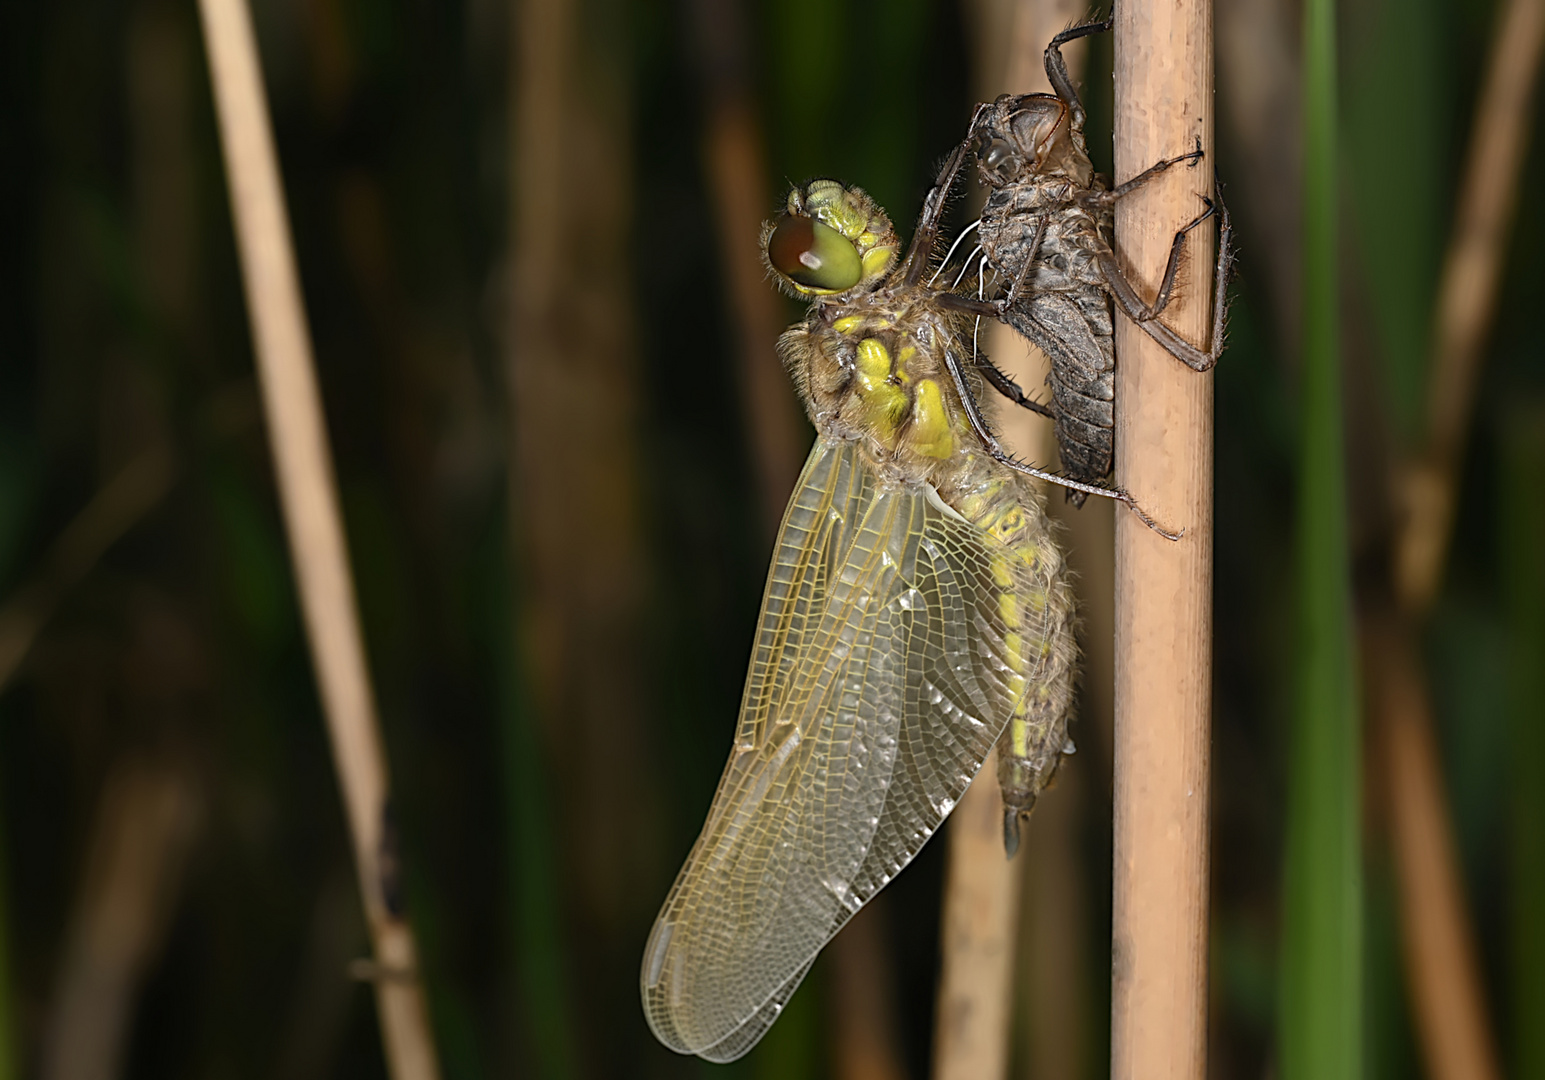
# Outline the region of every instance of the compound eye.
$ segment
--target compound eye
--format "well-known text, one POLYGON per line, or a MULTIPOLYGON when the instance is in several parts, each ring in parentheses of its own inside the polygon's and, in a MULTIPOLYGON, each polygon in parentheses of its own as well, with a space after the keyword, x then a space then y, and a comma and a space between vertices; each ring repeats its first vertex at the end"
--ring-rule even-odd
POLYGON ((855 245, 839 232, 811 218, 793 215, 783 215, 767 242, 768 257, 775 270, 799 285, 830 292, 841 292, 857 284, 862 276, 862 263, 855 245))
POLYGON ((986 149, 982 152, 981 161, 983 166, 994 171, 1001 171, 1008 167, 1017 167, 1020 160, 1018 153, 1006 140, 995 138, 988 143, 986 149))

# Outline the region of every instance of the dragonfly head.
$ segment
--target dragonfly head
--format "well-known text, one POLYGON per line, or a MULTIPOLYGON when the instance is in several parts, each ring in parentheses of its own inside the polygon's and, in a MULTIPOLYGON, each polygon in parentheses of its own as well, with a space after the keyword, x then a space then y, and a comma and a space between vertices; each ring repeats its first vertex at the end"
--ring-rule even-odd
POLYGON ((895 263, 901 244, 887 215, 861 188, 846 186, 835 180, 818 179, 793 189, 789 194, 784 215, 764 226, 761 242, 765 261, 786 289, 798 297, 810 299, 870 288, 884 278, 895 263))
POLYGON ((1073 130, 1068 106, 1052 94, 1033 94, 1017 96, 1001 95, 995 102, 978 107, 970 132, 978 167, 984 182, 999 188, 1035 177, 1060 174, 1070 177, 1080 186, 1088 186, 1093 172, 1081 131, 1073 130))

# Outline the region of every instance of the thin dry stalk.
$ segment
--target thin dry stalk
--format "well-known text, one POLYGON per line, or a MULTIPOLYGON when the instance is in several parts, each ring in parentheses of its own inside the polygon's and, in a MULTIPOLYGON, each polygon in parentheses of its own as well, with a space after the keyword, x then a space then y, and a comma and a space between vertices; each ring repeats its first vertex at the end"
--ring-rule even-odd
POLYGON ((762 132, 748 101, 743 94, 730 93, 714 96, 706 123, 704 149, 722 262, 727 274, 728 298, 736 327, 740 389, 764 529, 769 538, 776 531, 799 472, 802 443, 796 400, 775 350, 775 343, 784 326, 784 310, 765 273, 757 246, 761 224, 774 204, 767 183, 762 132))
POLYGON ((388 811, 389 786, 385 754, 367 670, 330 455, 250 15, 244 0, 199 0, 260 379, 283 512, 336 767, 343 793, 364 909, 381 977, 374 984, 389 1071, 394 1080, 437 1080, 439 1071, 418 971, 414 935, 403 916, 388 811))
POLYGON ((1370 660, 1370 690, 1381 714, 1408 973, 1428 1068, 1435 1080, 1488 1080, 1501 1075, 1461 879, 1434 732, 1429 691, 1417 662, 1412 623, 1426 613, 1436 595, 1451 538, 1459 468, 1474 407, 1485 339, 1493 319, 1529 130, 1532 98, 1545 42, 1545 0, 1511 0, 1498 22, 1485 84, 1479 99, 1458 210, 1439 288, 1424 452, 1401 480, 1404 515, 1394 538, 1393 589, 1406 619, 1383 625, 1365 619, 1370 660))
POLYGON ((1021 878, 1017 865, 1003 857, 1003 808, 996 781, 996 751, 988 759, 950 818, 948 863, 941 934, 942 970, 936 1009, 934 1080, 993 1080, 1007 1074, 1015 934, 1021 878))
POLYGON ((517 641, 522 675, 531 688, 545 768, 564 775, 552 790, 554 837, 564 877, 547 885, 552 895, 577 900, 561 921, 574 928, 581 967, 634 953, 637 943, 619 934, 645 900, 634 884, 656 864, 658 805, 647 725, 641 721, 638 696, 616 691, 646 684, 645 606, 648 583, 637 416, 644 394, 635 345, 633 275, 627 245, 634 228, 627 77, 607 40, 584 32, 584 10, 572 0, 512 4, 510 172, 510 296, 506 346, 511 572, 520 592, 517 641), (617 828, 618 806, 628 807, 628 829, 617 828), (597 658, 604 658, 605 678, 596 678, 597 658))
MULTIPOLYGON (((1167 542, 1128 514, 1117 514, 1112 1051, 1112 1078, 1202 1078, 1206 1073, 1207 940, 1212 553, 1212 377, 1188 370, 1126 320, 1117 319, 1117 479, 1158 519, 1184 531, 1181 541, 1167 542)), ((1120 183, 1155 161, 1199 144, 1212 159, 1212 17, 1208 0, 1131 0, 1118 5, 1115 29, 1115 180, 1120 183)), ((1117 205, 1117 243, 1130 271, 1152 283, 1162 268, 1175 230, 1196 214, 1198 180, 1189 171, 1176 170, 1117 205)), ((1211 233, 1194 232, 1178 307, 1171 305, 1165 319, 1191 341, 1205 341, 1210 311, 1211 233)))
POLYGON ((92 569, 109 548, 158 504, 171 487, 175 469, 171 452, 164 447, 156 447, 135 458, 97 492, 52 544, 39 569, 0 610, 0 691, 7 685, 64 596, 92 569))
POLYGON ((90 839, 87 861, 68 929, 55 998, 43 1040, 39 1076, 46 1080, 109 1080, 122 1074, 139 990, 155 956, 181 890, 182 870, 195 836, 200 806, 193 781, 186 769, 163 762, 124 761, 114 767, 104 787, 90 839))
POLYGON ((1362 621, 1369 696, 1378 725, 1376 748, 1383 758, 1401 918, 1401 938, 1413 1008, 1428 1074, 1435 1080, 1498 1080, 1502 1075, 1480 973, 1478 953, 1468 909, 1434 729, 1430 690, 1421 672, 1413 625, 1407 617, 1365 614, 1362 621))
POLYGON ((1435 1080, 1489 1080, 1502 1076, 1489 1028, 1476 953, 1457 867, 1457 846, 1442 797, 1441 769, 1433 728, 1429 694, 1409 627, 1394 618, 1365 618, 1363 647, 1372 700, 1387 767, 1393 841, 1402 915, 1402 937, 1410 971, 1417 1031, 1429 1074, 1435 1080))
POLYGON ((1533 95, 1545 42, 1545 0, 1510 0, 1496 28, 1484 86, 1479 98, 1454 227, 1440 279, 1429 391, 1425 454, 1403 483, 1405 517, 1396 540, 1395 588, 1403 606, 1418 614, 1429 608, 1439 583, 1452 530, 1457 473, 1471 419, 1485 340, 1494 316, 1503 261, 1508 245, 1531 122, 1533 95))

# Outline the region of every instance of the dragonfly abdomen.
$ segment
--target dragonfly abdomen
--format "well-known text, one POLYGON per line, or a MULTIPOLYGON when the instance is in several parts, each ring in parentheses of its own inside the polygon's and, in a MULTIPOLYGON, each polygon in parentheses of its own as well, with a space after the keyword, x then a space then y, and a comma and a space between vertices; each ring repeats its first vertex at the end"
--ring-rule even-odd
MULTIPOLYGON (((1005 316, 1011 327, 1046 353, 1052 369, 1048 381, 1055 401, 1055 429, 1062 469, 1069 478, 1087 483, 1099 483, 1111 473, 1114 448, 1114 378, 1115 366, 1112 313, 1108 296, 1100 288, 1085 286, 1073 290, 1035 293, 1016 303, 1005 316)), ((1067 499, 1080 507, 1087 497, 1084 493, 1067 489, 1067 499)))
POLYGON ((990 561, 992 617, 1003 629, 1001 660, 1013 703, 998 743, 998 778, 1005 809, 1005 841, 1011 856, 1018 843, 1017 821, 1031 810, 1039 793, 1049 785, 1067 747, 1077 663, 1075 600, 1064 558, 1054 539, 1040 496, 1022 477, 987 457, 971 453, 953 483, 940 489, 940 496, 965 519, 999 542, 990 561))

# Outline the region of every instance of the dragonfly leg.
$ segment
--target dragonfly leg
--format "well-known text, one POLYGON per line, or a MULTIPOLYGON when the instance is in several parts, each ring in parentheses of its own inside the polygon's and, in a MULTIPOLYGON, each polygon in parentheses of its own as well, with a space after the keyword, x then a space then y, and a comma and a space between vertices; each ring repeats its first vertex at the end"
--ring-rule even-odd
POLYGON ((1145 526, 1167 539, 1177 541, 1183 537, 1184 530, 1177 532, 1166 529, 1144 510, 1131 494, 1122 489, 1106 487, 1074 480, 1018 460, 1006 451, 986 422, 964 376, 960 361, 954 350, 945 350, 945 364, 950 373, 970 425, 991 458, 1016 471, 1068 489, 1115 500, 1126 506, 1145 526))
POLYGON ((1050 214, 1043 214, 1038 220, 1028 251, 1022 261, 1018 272, 1006 296, 999 302, 1000 310, 999 316, 1001 319, 1018 300, 1022 287, 1029 277, 1034 263, 1049 227, 1050 214))
POLYGON ((1175 165, 1183 163, 1194 166, 1204 155, 1198 136, 1197 146, 1193 151, 1160 161, 1123 183, 1108 191, 1091 191, 1077 195, 1077 201, 1084 206, 1104 206, 1112 204, 1149 183, 1175 165))
POLYGON ((1107 250, 1099 255, 1100 266, 1115 302, 1127 316, 1177 359, 1197 371, 1207 371, 1215 365, 1223 350, 1228 272, 1232 261, 1232 228, 1230 215, 1219 194, 1212 199, 1204 198, 1208 208, 1175 235, 1160 288, 1153 304, 1145 304, 1122 271, 1113 253, 1107 250), (1209 345, 1205 350, 1192 345, 1158 319, 1170 300, 1185 239, 1189 232, 1216 212, 1220 218, 1218 254, 1214 269, 1213 319, 1209 345))
POLYGON ((908 285, 919 285, 932 256, 948 198, 969 151, 969 142, 962 142, 949 155, 934 185, 928 193, 904 262, 903 282, 908 285))
POLYGON ((1050 84, 1059 99, 1069 107, 1071 114, 1071 126, 1073 131, 1082 131, 1086 118, 1086 113, 1074 87, 1061 52, 1061 46, 1069 42, 1086 36, 1109 31, 1114 25, 1114 5, 1111 14, 1103 21, 1087 23, 1069 28, 1056 35, 1048 45, 1044 54, 1044 63, 1050 84))
POLYGON ((999 393, 1014 404, 1051 419, 1056 419, 1056 411, 1049 406, 1029 397, 1017 383, 1008 374, 998 367, 985 355, 977 353, 975 359, 975 365, 989 384, 999 393))

